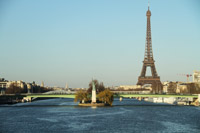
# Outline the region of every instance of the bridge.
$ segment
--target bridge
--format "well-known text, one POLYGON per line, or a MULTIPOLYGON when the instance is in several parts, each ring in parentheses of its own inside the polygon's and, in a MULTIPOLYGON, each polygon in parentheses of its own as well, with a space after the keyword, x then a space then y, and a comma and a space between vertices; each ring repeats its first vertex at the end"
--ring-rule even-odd
MULTIPOLYGON (((75 97, 75 91, 71 91, 60 90, 56 91, 51 91, 44 93, 39 93, 23 94, 18 95, 12 94, 4 95, 0 95, 0 97, 24 97, 24 100, 29 101, 31 101, 37 98, 70 98, 74 99, 75 97)), ((114 97, 117 98, 141 98, 167 98, 171 97, 178 98, 198 98, 198 95, 176 95, 160 94, 135 94, 134 92, 130 91, 111 91, 114 93, 114 97)))
MULTIPOLYGON (((153 97, 151 98, 156 97, 175 97, 190 98, 198 98, 198 95, 164 95, 158 94, 160 95, 154 94, 115 94, 114 97, 118 98, 120 97, 129 98, 144 97, 142 98, 147 97, 153 97)), ((27 97, 35 98, 37 97, 41 97, 46 98, 44 97, 53 98, 75 98, 75 94, 31 94, 26 96, 27 97)))
MULTIPOLYGON (((139 97, 143 98, 148 97, 154 98, 161 97, 165 98, 172 97, 189 98, 198 98, 198 95, 175 95, 159 94, 122 94, 118 93, 117 95, 115 92, 114 97, 117 98, 121 98, 119 97, 128 98, 135 98, 139 97)), ((32 98, 40 98, 38 97, 46 98, 44 97, 49 98, 75 98, 75 94, 30 94, 25 97, 32 98)))
POLYGON ((75 98, 75 94, 31 94, 29 95, 25 96, 28 98, 75 98))
MULTIPOLYGON (((141 98, 149 97, 153 97, 151 98, 156 97, 154 98, 159 97, 172 97, 189 98, 198 98, 198 95, 177 95, 173 94, 175 95, 161 94, 135 94, 135 92, 131 91, 111 91, 114 93, 114 97, 117 98, 117 97, 132 98, 143 97, 141 98)), ((51 91, 44 93, 31 94, 27 94, 26 97, 36 98, 37 97, 42 97, 46 98, 44 97, 55 98, 75 98, 75 93, 77 92, 73 91, 69 91, 59 90, 57 91, 51 91)))
MULTIPOLYGON (((198 95, 173 95, 157 94, 132 94, 128 93, 124 94, 124 93, 125 92, 121 93, 117 92, 119 93, 114 93, 114 98, 119 98, 120 102, 122 99, 123 98, 135 98, 139 100, 144 99, 148 100, 149 98, 154 101, 151 102, 162 102, 162 103, 166 102, 172 104, 176 103, 174 102, 176 101, 177 102, 176 104, 180 103, 185 105, 189 105, 189 104, 194 102, 196 98, 199 102, 200 96, 200 94, 198 98, 198 95), (181 100, 185 99, 184 100, 184 101, 181 100), (172 100, 176 100, 174 101, 172 100), (168 99, 169 98, 171 99, 168 99)), ((75 98, 75 94, 55 94, 49 93, 47 94, 32 94, 28 95, 25 97, 23 98, 27 101, 31 101, 37 98, 75 98)))

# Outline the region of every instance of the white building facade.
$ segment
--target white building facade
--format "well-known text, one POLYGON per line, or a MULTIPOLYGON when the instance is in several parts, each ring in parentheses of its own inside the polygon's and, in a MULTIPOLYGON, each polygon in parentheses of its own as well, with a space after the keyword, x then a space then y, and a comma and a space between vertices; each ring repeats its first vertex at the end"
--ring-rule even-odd
POLYGON ((193 82, 199 82, 200 84, 200 71, 196 71, 196 69, 193 73, 193 82))

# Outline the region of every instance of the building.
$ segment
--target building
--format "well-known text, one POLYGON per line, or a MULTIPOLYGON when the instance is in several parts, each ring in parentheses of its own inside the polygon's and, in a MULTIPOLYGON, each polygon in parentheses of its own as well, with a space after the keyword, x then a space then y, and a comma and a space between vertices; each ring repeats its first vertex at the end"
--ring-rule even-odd
MULTIPOLYGON (((31 93, 40 91, 41 86, 36 84, 35 84, 34 80, 32 83, 28 83, 21 81, 23 80, 15 81, 10 81, 3 79, 5 78, 0 78, 0 94, 5 94, 6 90, 7 89, 11 87, 13 85, 26 91, 26 89, 28 93, 31 93)), ((44 87, 44 82, 43 85, 44 87)))
POLYGON ((24 88, 22 89, 26 88, 25 85, 26 87, 26 83, 21 80, 17 81, 9 81, 7 84, 7 88, 8 88, 12 85, 16 86, 20 88, 24 88))
POLYGON ((117 88, 119 88, 123 90, 129 90, 138 89, 142 88, 141 85, 121 85, 117 88))
POLYGON ((199 82, 200 84, 200 71, 194 71, 193 74, 193 82, 199 82))
POLYGON ((68 85, 66 82, 65 89, 68 90, 68 88, 69 90, 68 85))
POLYGON ((27 87, 28 93, 31 93, 32 91, 32 85, 29 83, 27 83, 27 87))
POLYGON ((4 78, 0 78, 0 88, 7 88, 9 86, 7 86, 9 81, 5 80, 4 78))
POLYGON ((26 85, 25 82, 21 81, 10 81, 3 79, 5 78, 0 78, 0 90, 1 94, 5 94, 6 89, 10 87, 12 85, 14 85, 20 88, 23 88, 24 89, 26 85))
POLYGON ((199 94, 200 92, 200 83, 195 83, 189 82, 191 83, 179 82, 164 82, 163 85, 163 93, 168 94, 199 94))
POLYGON ((166 93, 164 94, 168 93, 168 86, 169 82, 163 82, 163 93, 166 93))
POLYGON ((166 94, 176 94, 178 84, 181 84, 183 82, 175 82, 169 81, 171 82, 166 81, 168 82, 163 82, 163 93, 166 94))
POLYGON ((8 81, 3 78, 0 78, 0 93, 1 95, 5 94, 5 91, 7 87, 7 83, 8 81))
POLYGON ((44 82, 42 80, 41 85, 41 87, 44 87, 44 82))

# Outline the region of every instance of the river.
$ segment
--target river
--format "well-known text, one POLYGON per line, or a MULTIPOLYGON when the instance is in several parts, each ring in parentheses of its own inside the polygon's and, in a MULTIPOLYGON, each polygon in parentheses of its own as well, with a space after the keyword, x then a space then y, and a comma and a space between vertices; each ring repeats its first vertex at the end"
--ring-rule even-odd
POLYGON ((0 105, 0 132, 3 133, 23 133, 58 132, 72 133, 75 132, 82 132, 86 133, 91 132, 109 133, 148 132, 153 133, 160 132, 167 133, 171 132, 200 133, 200 107, 188 106, 177 106, 162 104, 156 104, 142 101, 138 101, 133 99, 124 99, 120 103, 119 99, 115 99, 112 107, 99 107, 95 108, 89 107, 78 107, 76 102, 75 104, 72 99, 50 99, 46 100, 41 100, 35 101, 31 103, 20 103, 12 105, 0 105))

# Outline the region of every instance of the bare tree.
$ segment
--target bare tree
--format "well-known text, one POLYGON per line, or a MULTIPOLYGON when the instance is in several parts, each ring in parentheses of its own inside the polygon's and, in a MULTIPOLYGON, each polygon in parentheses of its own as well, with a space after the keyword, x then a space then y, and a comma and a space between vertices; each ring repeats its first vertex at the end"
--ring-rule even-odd
MULTIPOLYGON (((100 82, 99 84, 98 80, 94 79, 96 80, 93 80, 94 84, 95 84, 96 92, 99 93, 105 90, 105 86, 104 86, 103 82, 100 82)), ((89 84, 89 87, 87 91, 90 95, 92 92, 92 80, 89 84)))

